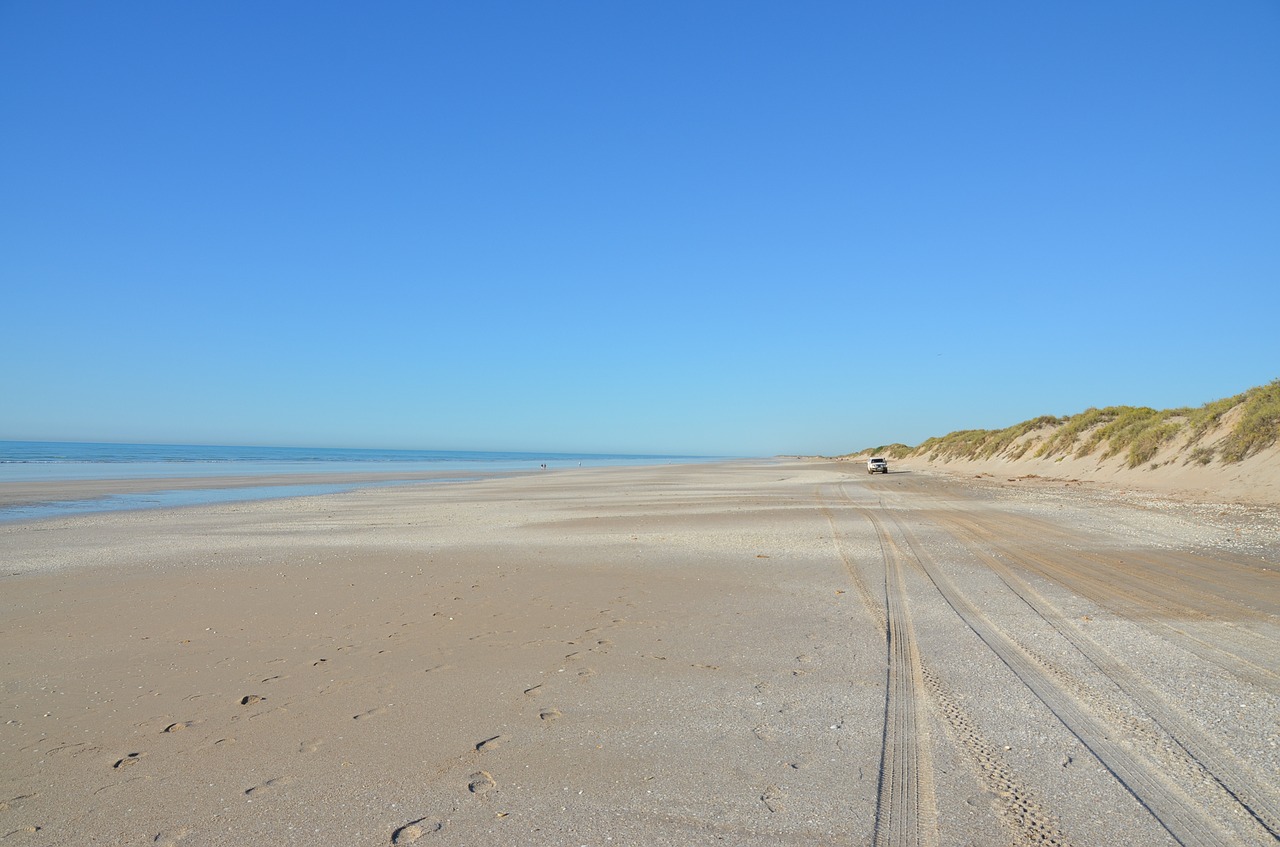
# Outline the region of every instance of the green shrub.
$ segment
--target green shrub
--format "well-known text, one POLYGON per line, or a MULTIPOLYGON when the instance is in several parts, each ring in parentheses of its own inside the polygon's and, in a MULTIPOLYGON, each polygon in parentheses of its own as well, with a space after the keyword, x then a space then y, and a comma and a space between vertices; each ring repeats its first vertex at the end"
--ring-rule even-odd
POLYGON ((1218 424, 1222 416, 1245 400, 1248 392, 1233 397, 1212 401, 1197 409, 1188 411, 1188 424, 1191 431, 1189 438, 1189 443, 1193 444, 1197 442, 1211 429, 1218 424))
POLYGON ((1152 458, 1164 444, 1178 434, 1182 428, 1182 424, 1175 422, 1167 422, 1148 427, 1135 435, 1133 442, 1129 445, 1128 458, 1128 467, 1134 468, 1152 458))
POLYGON ((1201 465, 1206 465, 1210 464, 1216 452, 1214 448, 1210 447, 1198 447, 1190 453, 1184 464, 1188 464, 1194 461, 1201 465))
POLYGON ((1081 413, 1063 418, 1063 426, 1040 446, 1034 455, 1039 458, 1048 458, 1060 453, 1067 454, 1072 452, 1075 444, 1080 436, 1094 427, 1109 422, 1130 407, 1109 407, 1104 409, 1090 408, 1081 413))
POLYGON ((1251 389, 1243 395, 1243 410, 1228 436, 1222 442, 1222 457, 1225 462, 1237 462, 1276 443, 1280 435, 1280 378, 1264 386, 1251 389))

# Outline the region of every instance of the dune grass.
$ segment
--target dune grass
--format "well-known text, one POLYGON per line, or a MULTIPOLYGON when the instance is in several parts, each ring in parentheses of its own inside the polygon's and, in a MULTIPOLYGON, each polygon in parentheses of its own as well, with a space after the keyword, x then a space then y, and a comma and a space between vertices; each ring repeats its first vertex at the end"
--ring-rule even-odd
POLYGON ((1200 407, 1158 410, 1147 407, 1116 406, 1090 409, 1067 417, 1041 416, 999 430, 959 430, 943 436, 929 438, 914 448, 899 442, 850 455, 874 455, 900 459, 909 456, 926 456, 931 460, 976 460, 1001 457, 1017 461, 1034 448, 1036 458, 1068 457, 1082 458, 1100 452, 1100 461, 1123 455, 1128 468, 1136 468, 1150 461, 1167 445, 1184 438, 1185 463, 1211 464, 1216 457, 1225 463, 1236 463, 1280 441, 1280 378, 1235 396, 1207 403, 1200 407), (1198 445, 1204 437, 1219 427, 1230 412, 1236 415, 1229 432, 1212 446, 1198 445), (1040 439, 1035 434, 1044 429, 1052 430, 1040 439))
POLYGON ((1280 378, 1264 386, 1253 388, 1241 395, 1243 409, 1230 433, 1224 440, 1221 446, 1222 459, 1226 462, 1237 462, 1275 444, 1280 437, 1280 378))
POLYGON ((1054 416, 1040 416, 1000 430, 969 430, 957 431, 941 437, 929 438, 914 451, 917 455, 927 453, 932 458, 979 459, 992 457, 1004 454, 1012 448, 1012 458, 1021 457, 1031 445, 1030 441, 1017 442, 1025 436, 1039 429, 1058 425, 1062 421, 1054 416))

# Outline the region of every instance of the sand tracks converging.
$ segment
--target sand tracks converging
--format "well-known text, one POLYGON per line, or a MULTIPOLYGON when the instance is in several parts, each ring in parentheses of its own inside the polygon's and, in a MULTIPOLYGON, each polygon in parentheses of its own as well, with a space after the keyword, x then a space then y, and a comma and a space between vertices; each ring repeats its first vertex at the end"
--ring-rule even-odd
MULTIPOLYGON (((1279 820, 1274 788, 1143 678, 1142 673, 1085 633, 1009 563, 1014 560, 1031 572, 1072 587, 1088 584, 1090 596, 1103 595, 1112 610, 1131 612, 1131 620, 1181 643, 1189 652, 1269 692, 1271 671, 1252 640, 1256 635, 1215 623, 1216 596, 1202 558, 1199 569, 1186 569, 1186 555, 1167 564, 1158 554, 1140 552, 1127 557, 1137 564, 1121 577, 1116 595, 1106 596, 1106 575, 1099 567, 1100 555, 1062 542, 1046 546, 1040 537, 1003 532, 960 508, 923 508, 910 494, 887 492, 867 503, 866 489, 851 484, 835 488, 834 497, 872 526, 880 550, 879 563, 864 554, 862 567, 842 550, 840 556, 858 585, 868 571, 884 568, 889 682, 885 716, 885 737, 876 825, 876 844, 927 844, 928 828, 919 818, 927 760, 897 736, 907 732, 927 737, 917 712, 900 704, 923 694, 996 800, 1000 821, 1030 843, 1063 844, 1066 840, 1054 813, 1018 776, 929 666, 948 663, 948 656, 923 652, 912 632, 912 606, 923 604, 951 611, 1170 836, 1177 844, 1276 843, 1279 820), (1035 649, 1004 619, 988 588, 977 590, 949 575, 956 568, 945 561, 957 555, 996 576, 1007 592, 1046 625, 1033 634, 1042 644, 1035 649), (1184 569, 1199 591, 1171 591, 1168 585, 1135 600, 1142 579, 1137 569, 1144 561, 1154 569, 1184 569), (1063 668, 1084 660, 1108 690, 1063 668), (1179 605, 1176 625, 1151 609, 1156 602, 1179 605), (1155 728, 1135 736, 1133 713, 1155 728), (907 592, 904 575, 910 572, 926 579, 907 592), (1045 657, 1045 641, 1065 658, 1059 661, 1045 657), (1226 628, 1230 636, 1213 644, 1207 635, 1226 628), (1204 628, 1188 633, 1187 620, 1204 628), (1113 703, 1118 690, 1126 699, 1113 703)), ((1232 563, 1219 569, 1257 582, 1258 570, 1232 563)), ((831 503, 817 498, 841 548, 842 541, 831 503)))
POLYGON ((930 845, 936 842, 936 812, 933 808, 931 765, 926 742, 927 728, 918 713, 922 703, 923 674, 903 582, 903 556, 879 522, 875 522, 885 568, 885 591, 887 614, 888 678, 885 710, 885 722, 875 819, 875 843, 887 847, 906 847, 910 845, 930 845))
MULTIPOLYGON (((1022 561, 1030 559, 1041 565, 1046 563, 1044 557, 1013 550, 981 525, 956 512, 943 519, 950 532, 966 543, 1015 594, 1032 608, 1095 667, 1139 706, 1176 744, 1165 755, 1184 758, 1183 769, 1204 771, 1274 838, 1280 839, 1280 810, 1275 791, 1262 776, 1254 773, 1207 733, 1200 729, 1151 684, 1145 681, 1138 670, 1127 665, 1060 612, 1012 567, 999 557, 982 549, 985 544, 1012 559, 1022 561)), ((1244 675, 1256 679, 1251 670, 1266 670, 1247 663, 1244 675)))

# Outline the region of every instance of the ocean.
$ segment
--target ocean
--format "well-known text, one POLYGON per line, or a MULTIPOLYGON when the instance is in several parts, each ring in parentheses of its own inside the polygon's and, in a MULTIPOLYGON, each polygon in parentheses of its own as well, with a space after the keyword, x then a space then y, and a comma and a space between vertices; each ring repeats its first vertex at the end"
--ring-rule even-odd
POLYGON ((462 481, 493 473, 577 467, 595 467, 703 462, 717 457, 622 454, 441 451, 370 449, 0 441, 0 486, 17 483, 229 477, 246 477, 245 485, 111 494, 82 500, 59 500, 0 507, 0 522, 109 511, 155 508, 325 494, 400 482, 275 485, 252 485, 252 478, 296 474, 354 474, 399 473, 445 474, 429 481, 438 483, 462 481))

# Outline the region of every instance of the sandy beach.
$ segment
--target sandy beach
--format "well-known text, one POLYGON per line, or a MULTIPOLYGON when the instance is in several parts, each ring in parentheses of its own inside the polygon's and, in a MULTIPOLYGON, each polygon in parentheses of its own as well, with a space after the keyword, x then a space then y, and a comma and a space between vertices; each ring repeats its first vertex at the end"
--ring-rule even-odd
MULTIPOLYGON (((1077 485, 970 480, 916 468, 873 477, 849 462, 779 461, 566 470, 455 484, 406 485, 309 498, 93 515, 0 525, 0 630, 4 642, 0 736, 0 840, 6 845, 823 845, 1266 845, 1280 840, 1280 517, 1274 508, 1121 497, 1077 485)), ((10 488, 8 503, 50 495, 10 488)), ((95 491, 65 483, 59 497, 95 491)))

